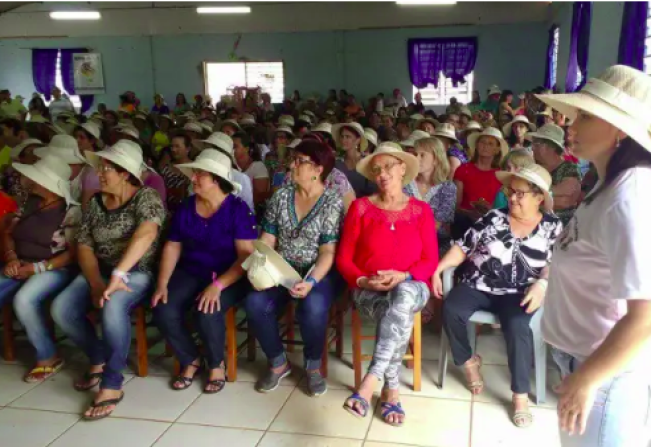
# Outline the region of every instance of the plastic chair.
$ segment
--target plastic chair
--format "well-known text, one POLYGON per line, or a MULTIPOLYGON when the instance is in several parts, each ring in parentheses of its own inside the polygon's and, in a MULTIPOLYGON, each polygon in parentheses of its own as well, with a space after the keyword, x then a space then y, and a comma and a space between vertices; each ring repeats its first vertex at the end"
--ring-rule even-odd
MULTIPOLYGON (((541 329, 541 320, 543 313, 542 306, 533 316, 530 321, 530 326, 533 338, 536 399, 535 400, 537 405, 545 402, 546 396, 546 372, 547 352, 546 345, 543 339, 541 329)), ((499 322, 497 315, 487 311, 477 311, 471 317, 467 326, 469 339, 472 351, 476 352, 476 324, 498 324, 499 322)), ((439 359, 439 387, 442 389, 444 385, 447 369, 449 342, 444 330, 441 333, 441 339, 439 359)), ((451 268, 443 272, 443 298, 445 299, 454 286, 454 277, 455 269, 451 268)))

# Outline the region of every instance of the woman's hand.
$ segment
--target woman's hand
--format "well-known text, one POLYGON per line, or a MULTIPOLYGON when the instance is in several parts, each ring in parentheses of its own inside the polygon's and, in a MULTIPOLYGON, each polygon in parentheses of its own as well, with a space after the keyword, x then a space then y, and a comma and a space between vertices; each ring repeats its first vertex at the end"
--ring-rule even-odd
POLYGON ((10 261, 6 263, 3 272, 3 274, 8 277, 13 278, 18 274, 18 271, 21 265, 20 261, 16 259, 10 261))
POLYGON ((433 294, 436 298, 441 299, 443 298, 443 288, 442 273, 437 270, 434 274, 432 278, 432 290, 433 294))
POLYGON ((539 283, 537 282, 528 288, 523 299, 520 304, 522 307, 527 306, 525 312, 529 314, 533 313, 540 308, 544 300, 546 288, 539 283))
POLYGON ((163 304, 167 304, 168 298, 168 290, 167 285, 158 285, 156 291, 152 297, 151 306, 152 308, 156 307, 158 303, 162 302, 163 304))
POLYGON ((103 308, 103 301, 102 296, 107 287, 105 283, 101 280, 99 280, 95 283, 90 285, 91 289, 91 298, 93 305, 97 308, 103 308))
POLYGON ((101 309, 105 301, 110 301, 112 294, 118 291, 132 292, 132 291, 126 284, 122 278, 116 275, 112 275, 108 285, 102 294, 99 306, 101 309))
POLYGON ((314 285, 310 282, 302 281, 295 284, 293 288, 290 290, 290 294, 295 298, 305 298, 311 291, 314 285))
POLYGON ((21 263, 21 264, 15 276, 15 278, 21 280, 25 280, 34 275, 35 274, 34 267, 33 263, 21 263))
POLYGON ((215 311, 220 312, 221 310, 221 301, 220 303, 221 290, 218 286, 211 284, 201 293, 197 299, 199 302, 198 309, 200 312, 213 314, 215 311))
POLYGON ((559 395, 557 410, 561 430, 567 432, 571 435, 576 434, 582 435, 585 431, 587 420, 594 403, 595 397, 599 385, 592 383, 580 370, 565 377, 556 390, 559 395))

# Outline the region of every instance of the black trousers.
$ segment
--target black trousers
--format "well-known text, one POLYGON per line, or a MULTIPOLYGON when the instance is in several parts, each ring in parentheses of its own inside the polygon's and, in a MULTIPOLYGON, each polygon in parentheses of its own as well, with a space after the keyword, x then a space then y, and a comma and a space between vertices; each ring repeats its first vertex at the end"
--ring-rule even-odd
POLYGON ((511 374, 511 389, 513 393, 523 394, 530 392, 530 376, 533 354, 533 341, 529 323, 533 315, 525 312, 526 307, 520 306, 520 302, 524 298, 524 294, 504 295, 494 295, 479 291, 465 284, 460 284, 453 289, 443 302, 443 327, 448 337, 455 365, 461 366, 472 357, 471 347, 468 338, 467 326, 470 318, 475 311, 483 310, 492 312, 498 315, 506 343, 509 369, 511 374))

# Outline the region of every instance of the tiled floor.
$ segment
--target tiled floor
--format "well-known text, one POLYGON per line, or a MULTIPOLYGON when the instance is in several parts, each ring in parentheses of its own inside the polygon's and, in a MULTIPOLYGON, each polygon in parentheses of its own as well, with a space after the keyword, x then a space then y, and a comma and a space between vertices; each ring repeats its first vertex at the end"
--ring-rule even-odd
MULTIPOLYGON (((556 427, 555 397, 550 387, 558 381, 558 375, 550 368, 547 404, 533 408, 534 424, 528 429, 517 429, 511 424, 508 415, 510 397, 508 372, 503 342, 499 333, 480 335, 478 351, 485 359, 484 375, 486 388, 483 394, 473 399, 460 380, 461 374, 451 365, 445 389, 437 388, 438 354, 438 337, 430 333, 424 333, 423 391, 416 393, 411 390, 412 373, 408 369, 403 372, 403 405, 407 413, 407 424, 402 428, 389 427, 380 420, 377 405, 375 414, 364 419, 356 419, 340 408, 353 382, 349 333, 345 342, 346 352, 343 362, 331 356, 328 393, 318 399, 306 396, 303 376, 298 368, 274 393, 260 394, 254 391, 253 382, 265 366, 263 354, 255 363, 240 360, 238 382, 228 385, 219 395, 202 395, 199 382, 183 393, 169 390, 170 359, 161 356, 161 345, 151 350, 160 354, 150 359, 150 377, 142 378, 127 374, 125 389, 126 396, 111 418, 93 423, 80 420, 80 415, 92 398, 92 394, 75 392, 71 386, 72 381, 82 370, 84 362, 78 351, 65 346, 64 353, 69 365, 56 376, 39 385, 26 384, 22 380, 31 351, 25 343, 20 343, 19 362, 0 362, 0 446, 5 447, 178 447, 185 446, 200 447, 217 446, 240 447, 379 447, 402 446, 460 447, 535 446, 554 447, 559 445, 556 427)), ((289 356, 296 365, 302 364, 301 356, 299 351, 289 356)), ((373 349, 371 343, 364 346, 366 351, 373 349)))

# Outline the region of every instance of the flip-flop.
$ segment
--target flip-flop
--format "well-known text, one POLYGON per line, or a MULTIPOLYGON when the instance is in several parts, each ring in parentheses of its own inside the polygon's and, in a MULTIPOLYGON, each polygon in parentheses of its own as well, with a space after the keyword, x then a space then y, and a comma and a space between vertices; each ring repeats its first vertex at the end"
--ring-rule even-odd
POLYGON ((389 402, 382 402, 381 405, 382 410, 381 415, 384 422, 392 426, 397 427, 402 427, 405 422, 389 422, 388 417, 394 414, 405 416, 405 413, 402 407, 400 402, 393 404, 389 402))
POLYGON ((367 416, 369 408, 369 403, 366 399, 362 397, 357 393, 353 393, 352 395, 347 398, 343 406, 345 410, 354 416, 358 418, 364 418, 367 416), (354 406, 354 403, 359 403, 362 407, 362 412, 358 411, 354 406), (351 404, 347 403, 352 400, 354 402, 351 404))
POLYGON ((87 384, 83 386, 77 382, 73 385, 74 389, 81 392, 90 390, 96 386, 101 382, 101 378, 104 372, 99 372, 93 373, 87 372, 83 374, 82 380, 87 384), (100 379, 96 382, 92 382, 96 379, 100 379))
POLYGON ((52 365, 46 366, 41 366, 35 367, 27 373, 24 377, 24 381, 28 383, 33 383, 42 382, 51 377, 61 370, 61 368, 65 365, 65 361, 63 359, 59 359, 57 362, 52 365))
MULTIPOLYGON (((113 405, 117 406, 124 398, 124 392, 122 392, 119 398, 105 400, 100 402, 93 402, 91 405, 92 408, 96 408, 105 407, 113 405)), ((102 414, 98 416, 88 416, 84 415, 82 419, 89 421, 94 421, 102 419, 108 417, 115 411, 115 407, 114 409, 107 413, 102 414)))

